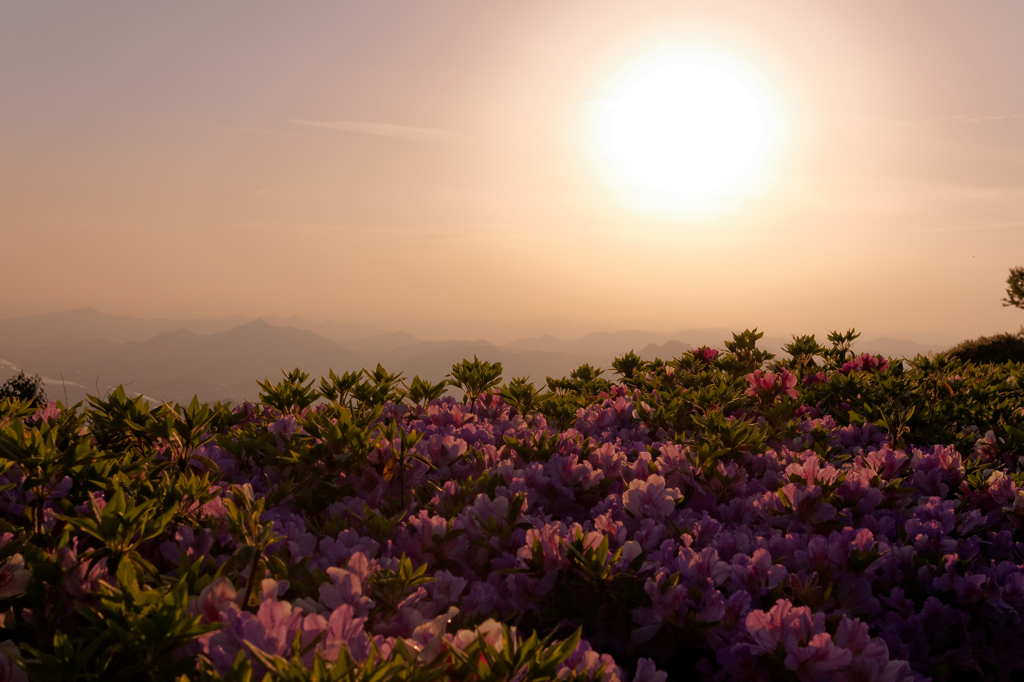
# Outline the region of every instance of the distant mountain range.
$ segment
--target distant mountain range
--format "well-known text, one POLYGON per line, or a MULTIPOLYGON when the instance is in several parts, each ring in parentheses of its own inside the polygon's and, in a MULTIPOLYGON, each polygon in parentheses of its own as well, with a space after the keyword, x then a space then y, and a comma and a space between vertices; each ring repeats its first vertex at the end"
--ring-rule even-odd
MULTIPOLYGON (((547 376, 562 377, 585 362, 610 371, 612 359, 632 350, 645 359, 678 357, 682 352, 704 345, 721 348, 732 333, 724 328, 682 330, 671 333, 629 331, 592 333, 572 340, 546 336, 521 339, 499 346, 483 340, 422 341, 405 332, 386 332, 378 328, 340 323, 312 323, 296 318, 250 319, 240 315, 210 320, 148 320, 104 314, 92 309, 0 320, 0 382, 20 369, 44 377, 48 397, 72 403, 85 399, 86 394, 102 395, 121 383, 131 395, 142 394, 153 400, 186 401, 196 394, 202 401, 229 400, 236 403, 258 397, 257 380, 280 378, 282 371, 299 367, 314 377, 380 365, 391 371, 439 382, 457 361, 474 357, 502 364, 504 377, 528 376, 540 386, 547 376)), ((891 338, 878 338, 856 343, 854 350, 906 358, 944 348, 891 338)), ((758 346, 777 353, 790 338, 764 337, 758 346)))

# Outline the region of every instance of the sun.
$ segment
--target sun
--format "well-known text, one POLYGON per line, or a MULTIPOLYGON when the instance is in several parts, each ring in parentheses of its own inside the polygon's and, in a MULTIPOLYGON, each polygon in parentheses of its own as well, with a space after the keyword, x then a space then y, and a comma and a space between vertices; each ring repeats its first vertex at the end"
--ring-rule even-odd
POLYGON ((605 95, 594 107, 595 116, 591 126, 591 144, 610 178, 644 206, 670 212, 716 212, 756 188, 779 145, 782 131, 781 109, 772 90, 751 68, 724 52, 694 48, 661 49, 626 70, 608 85, 605 95))

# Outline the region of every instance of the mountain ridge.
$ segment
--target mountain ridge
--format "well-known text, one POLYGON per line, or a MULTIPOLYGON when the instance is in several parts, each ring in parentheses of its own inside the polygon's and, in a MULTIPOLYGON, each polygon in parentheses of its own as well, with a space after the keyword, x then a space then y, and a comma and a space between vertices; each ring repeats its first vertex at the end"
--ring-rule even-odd
MULTIPOLYGON (((66 388, 71 401, 83 400, 87 392, 104 392, 122 383, 128 390, 165 400, 186 401, 196 394, 203 400, 252 400, 258 396, 257 380, 277 380, 282 371, 298 367, 316 377, 374 367, 378 364, 409 379, 416 375, 434 382, 446 377, 453 363, 474 357, 503 364, 503 377, 526 376, 541 386, 546 376, 561 377, 584 363, 603 368, 610 377, 613 358, 632 351, 648 359, 668 359, 705 344, 721 349, 732 333, 723 328, 684 329, 673 332, 647 332, 640 330, 598 331, 573 339, 561 339, 550 334, 518 339, 500 346, 483 339, 470 340, 424 341, 406 332, 385 332, 342 343, 307 328, 283 326, 263 318, 227 317, 197 325, 188 320, 139 321, 125 316, 110 316, 91 309, 78 309, 67 313, 19 318, 0 320, 0 356, 7 365, 45 376, 49 396, 63 396, 66 388), (26 343, 62 323, 68 329, 53 343, 26 343), (134 339, 145 329, 159 330, 146 339, 134 339), (113 330, 99 329, 97 322, 112 321, 113 330), (103 339, 120 334, 132 338, 116 342, 103 339), (36 330, 25 319, 43 321, 36 330)), ((854 343, 854 351, 906 357, 944 348, 888 337, 880 337, 854 343)), ((777 354, 790 339, 765 336, 758 346, 777 354)))

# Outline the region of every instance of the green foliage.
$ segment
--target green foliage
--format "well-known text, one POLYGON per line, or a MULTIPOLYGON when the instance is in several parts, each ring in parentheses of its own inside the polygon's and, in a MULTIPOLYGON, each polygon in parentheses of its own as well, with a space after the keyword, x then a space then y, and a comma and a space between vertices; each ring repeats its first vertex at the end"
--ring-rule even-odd
POLYGON ((447 382, 443 380, 436 384, 423 380, 418 376, 414 376, 412 383, 408 390, 407 394, 409 398, 413 403, 425 408, 428 404, 442 396, 447 385, 447 382))
MULTIPOLYGON (((260 382, 265 410, 198 403, 151 406, 141 398, 128 398, 121 386, 105 397, 36 421, 30 400, 0 400, 0 474, 18 475, 0 483, 0 492, 25 491, 28 507, 0 518, 0 532, 12 534, 0 551, 0 565, 20 553, 32 578, 25 588, 0 602, 10 639, 17 642, 32 680, 339 680, 364 682, 390 680, 554 680, 558 666, 576 646, 581 632, 558 642, 540 635, 606 618, 629 623, 635 609, 651 607, 642 574, 646 553, 623 562, 623 550, 580 534, 566 536, 549 610, 516 614, 519 636, 508 625, 459 649, 437 642, 420 652, 400 640, 386 657, 378 650, 358 662, 344 646, 332 662, 296 638, 289 657, 249 649, 222 677, 205 661, 181 655, 182 647, 210 629, 186 605, 217 578, 227 576, 239 589, 238 601, 245 611, 258 608, 262 578, 289 579, 292 597, 315 600, 324 577, 293 556, 266 512, 278 503, 303 510, 309 529, 326 538, 351 528, 382 545, 394 538, 412 510, 446 517, 415 559, 404 557, 365 576, 373 619, 392 619, 437 568, 462 560, 446 543, 468 531, 452 526, 454 517, 484 493, 494 500, 507 479, 487 471, 482 451, 472 448, 446 463, 454 480, 412 486, 409 472, 434 465, 417 451, 428 419, 423 410, 386 410, 384 403, 408 400, 425 409, 446 387, 414 377, 409 386, 379 366, 322 379, 317 391, 307 374, 295 369, 276 385, 260 382), (159 550, 179 532, 216 534, 216 550, 167 564, 159 550), (361 512, 321 513, 332 503, 348 499, 357 479, 383 481, 388 492, 361 512), (252 484, 228 489, 209 446, 214 443, 238 457, 233 463, 252 484), (282 414, 293 414, 300 429, 289 437, 265 431, 282 414), (100 575, 79 599, 64 588, 94 570, 100 575)), ((603 415, 617 427, 646 430, 651 439, 684 444, 686 473, 725 503, 749 472, 728 466, 796 434, 796 409, 819 406, 843 425, 869 422, 883 428, 897 448, 951 443, 964 455, 965 483, 955 494, 985 494, 993 464, 972 453, 989 429, 1016 485, 1024 485, 1024 400, 1021 396, 1022 365, 971 362, 951 353, 866 371, 837 372, 850 357, 855 331, 829 334, 830 348, 821 347, 812 336, 794 336, 779 367, 810 374, 821 359, 826 380, 799 388, 801 396, 765 406, 747 394, 747 375, 773 357, 756 349, 757 330, 735 335, 720 360, 700 359, 690 352, 675 361, 645 360, 630 352, 612 363, 627 391, 602 378, 603 371, 586 364, 560 379, 549 378, 543 394, 525 377, 511 379, 498 393, 532 428, 501 433, 497 459, 513 459, 516 468, 571 452, 582 463, 591 453, 591 439, 561 432, 590 418, 604 390, 623 398, 630 411, 603 415), (542 413, 549 427, 534 428, 542 413)), ((496 559, 516 534, 529 527, 525 495, 517 492, 500 518, 474 516, 487 539, 474 538, 468 551, 496 559)), ((500 384, 502 366, 473 359, 453 366, 452 382, 475 400, 500 384)), ((823 573, 780 584, 795 603, 819 605, 833 593, 834 578, 823 573)), ((823 464, 840 462, 826 427, 801 434, 823 464)), ((545 550, 537 543, 516 571, 544 574, 545 550)), ((849 569, 864 572, 879 556, 877 547, 850 553, 849 569)), ((819 486, 824 504, 841 497, 842 476, 819 486)), ((885 504, 899 504, 899 477, 884 489, 885 504)), ((614 481, 603 481, 585 493, 599 499, 614 481)), ((792 513, 796 498, 779 495, 785 514, 792 513)), ((670 528, 669 535, 679 542, 694 529, 670 528)), ((696 499, 688 483, 678 482, 686 500, 696 499)), ((681 628, 710 627, 685 621, 681 628)), ((652 446, 652 468, 660 455, 652 446)))
MULTIPOLYGON (((573 538, 560 541, 568 560, 568 566, 559 572, 556 589, 552 591, 550 608, 540 615, 540 620, 549 625, 567 620, 579 624, 585 624, 599 618, 602 611, 612 611, 619 618, 628 620, 633 609, 651 606, 650 598, 641 587, 642 583, 637 574, 648 554, 642 551, 625 567, 619 566, 623 553, 622 547, 611 552, 607 536, 597 543, 589 542, 586 534, 578 530, 573 538)), ((547 573, 545 554, 540 538, 535 538, 529 557, 524 558, 525 570, 541 580, 547 573)))
POLYGON ((392 420, 383 426, 382 433, 386 447, 392 451, 384 467, 383 477, 386 482, 397 476, 400 493, 400 506, 404 509, 406 502, 405 473, 411 464, 411 460, 417 460, 424 464, 430 469, 436 468, 429 460, 417 454, 412 453, 413 449, 423 436, 422 432, 406 429, 399 425, 397 421, 392 420))
POLYGON ((0 424, 13 420, 19 420, 30 416, 35 413, 38 409, 31 400, 21 400, 17 398, 0 399, 0 424))
POLYGON ((809 369, 818 367, 814 356, 823 356, 828 350, 817 342, 813 334, 800 336, 793 335, 793 341, 783 347, 782 350, 792 356, 788 362, 780 362, 779 365, 800 374, 809 369))
POLYGON ((545 432, 523 441, 514 436, 508 435, 503 436, 503 442, 517 454, 523 462, 547 461, 556 452, 559 438, 545 432))
POLYGON ((141 397, 129 398, 120 384, 113 392, 109 393, 105 399, 88 395, 90 408, 86 410, 87 419, 91 422, 91 430, 99 448, 121 451, 132 447, 140 453, 153 445, 159 437, 151 430, 169 409, 163 405, 152 411, 148 402, 141 397))
POLYGON ((355 387, 360 381, 361 372, 346 372, 340 376, 336 375, 333 370, 329 370, 329 378, 321 378, 320 388, 320 392, 328 401, 337 402, 352 408, 351 399, 350 395, 355 387))
POLYGON ((224 498, 224 504, 227 510, 227 519, 232 532, 239 544, 238 549, 233 557, 221 567, 220 574, 233 568, 239 572, 247 565, 250 569, 243 594, 242 605, 259 606, 255 591, 256 583, 264 574, 268 564, 265 552, 268 547, 282 538, 273 531, 273 523, 260 520, 266 506, 266 497, 255 500, 251 486, 246 484, 242 486, 234 486, 230 497, 224 498))
MULTIPOLYGON (((347 647, 341 647, 336 661, 328 661, 318 652, 314 652, 312 665, 307 666, 302 659, 305 653, 298 635, 292 644, 291 658, 274 656, 253 647, 252 654, 267 671, 262 678, 255 674, 252 664, 243 652, 239 653, 229 671, 223 676, 216 674, 208 662, 202 660, 198 682, 433 682, 442 680, 456 682, 553 682, 557 679, 579 682, 602 679, 604 669, 603 665, 593 678, 586 675, 557 676, 558 666, 574 652, 581 637, 580 629, 562 641, 553 641, 551 636, 541 639, 536 634, 524 639, 517 636, 513 627, 501 626, 501 642, 489 643, 482 632, 462 650, 445 644, 436 639, 422 652, 413 649, 402 640, 398 640, 386 659, 374 643, 371 653, 363 663, 356 661, 347 647)), ((178 682, 184 682, 190 678, 181 677, 178 682)))
POLYGON ((647 370, 651 363, 644 361, 632 351, 620 357, 616 357, 612 364, 613 370, 622 377, 622 383, 630 388, 638 388, 642 385, 641 381, 644 373, 647 370))
POLYGON ((370 593, 375 603, 371 616, 379 615, 382 619, 386 619, 394 616, 401 602, 418 587, 434 580, 426 574, 427 564, 420 564, 417 568, 413 565, 412 561, 403 554, 400 558, 398 569, 394 571, 385 569, 375 572, 370 581, 370 593))
POLYGON ((486 391, 500 384, 502 371, 501 363, 492 363, 485 361, 480 361, 475 354, 473 361, 464 360, 460 363, 453 364, 449 375, 451 384, 463 390, 465 394, 464 402, 474 403, 479 396, 486 391))
POLYGON ((324 410, 312 413, 300 422, 305 431, 314 439, 319 442, 312 446, 313 461, 323 462, 329 472, 358 473, 365 465, 369 453, 381 444, 381 439, 373 426, 383 411, 383 406, 378 406, 354 412, 350 408, 334 402, 324 410))
POLYGON ((310 376, 297 368, 288 373, 282 369, 285 378, 275 385, 268 380, 257 382, 262 390, 260 394, 260 402, 274 408, 282 414, 289 413, 297 413, 312 404, 320 395, 312 386, 314 380, 305 385, 304 383, 310 376))
MULTIPOLYGON (((312 665, 307 667, 302 659, 303 651, 297 638, 293 645, 291 658, 273 656, 253 647, 252 653, 268 671, 261 679, 253 670, 252 664, 242 651, 238 654, 231 669, 223 676, 216 673, 209 664, 203 665, 199 677, 199 682, 262 682, 266 681, 285 682, 386 682, 395 681, 426 682, 437 678, 444 672, 440 665, 429 666, 419 663, 404 645, 387 660, 382 660, 377 649, 362 665, 356 661, 346 647, 342 647, 336 661, 332 662, 324 659, 320 652, 315 653, 312 665)), ((184 678, 178 682, 191 682, 184 678)))
MULTIPOLYGON (((188 406, 175 405, 163 410, 158 418, 153 418, 146 431, 169 445, 172 461, 176 463, 180 469, 186 468, 196 450, 214 439, 216 435, 213 431, 215 422, 224 417, 217 413, 228 410, 226 406, 216 406, 211 409, 208 405, 200 403, 195 395, 188 406)), ((210 459, 200 456, 199 458, 207 467, 216 471, 217 467, 210 459)))
POLYGON ((133 564, 124 561, 117 570, 118 588, 104 585, 98 608, 78 605, 77 611, 85 622, 74 638, 59 631, 53 635, 52 651, 44 651, 22 645, 31 656, 27 668, 31 680, 39 682, 169 680, 194 668, 194 661, 176 655, 176 649, 213 628, 201 624, 200 618, 189 615, 186 610, 188 591, 183 580, 171 585, 152 587, 141 585, 133 564))
POLYGON ((766 428, 741 419, 728 419, 722 410, 712 410, 702 416, 693 414, 692 421, 700 429, 701 436, 694 459, 695 463, 707 470, 712 469, 717 461, 733 459, 742 453, 755 451, 766 443, 769 434, 766 428))
POLYGON ((90 500, 92 515, 75 517, 67 516, 60 517, 71 526, 91 535, 102 543, 102 547, 87 553, 90 560, 97 560, 104 557, 108 558, 110 566, 117 569, 123 561, 128 563, 137 574, 156 575, 156 568, 139 553, 138 549, 143 542, 161 535, 178 510, 176 502, 153 497, 137 502, 136 496, 125 491, 121 484, 115 482, 113 495, 100 512, 90 500))
POLYGON ((740 334, 733 333, 733 340, 725 342, 726 349, 730 352, 727 356, 719 361, 720 367, 736 375, 744 375, 762 367, 765 363, 775 358, 774 354, 756 348, 756 342, 764 336, 764 332, 758 332, 756 328, 752 330, 746 330, 740 334))
POLYGON ((529 381, 529 377, 518 377, 505 384, 500 390, 500 394, 504 401, 512 407, 519 414, 527 418, 534 412, 543 400, 543 398, 532 382, 529 381))
POLYGON ((352 395, 355 401, 362 406, 363 410, 372 409, 383 405, 388 402, 399 403, 405 396, 404 391, 397 387, 401 380, 401 374, 393 374, 388 372, 378 363, 374 370, 363 369, 362 373, 367 379, 355 384, 352 390, 352 395))
POLYGON ((848 360, 854 340, 860 337, 861 334, 856 332, 853 328, 844 333, 833 331, 828 334, 828 339, 832 344, 832 348, 823 350, 819 354, 825 359, 827 368, 836 368, 840 367, 848 360))
POLYGON ((556 393, 546 395, 540 406, 540 411, 545 417, 547 421, 560 431, 570 428, 575 421, 579 410, 583 402, 578 396, 570 395, 560 395, 556 393))
POLYGON ((0 457, 18 466, 24 477, 20 486, 32 493, 34 500, 25 511, 35 533, 42 533, 44 504, 65 476, 87 478, 89 466, 112 456, 94 448, 87 437, 76 434, 73 439, 66 437, 59 425, 44 423, 35 428, 28 428, 19 420, 14 420, 0 432, 0 457))
POLYGON ((452 676, 456 679, 486 682, 504 682, 510 680, 526 682, 550 682, 557 679, 557 666, 572 654, 581 638, 582 630, 578 628, 573 635, 556 644, 550 645, 551 636, 541 639, 535 633, 523 642, 519 640, 508 625, 503 625, 501 650, 487 644, 481 636, 462 652, 451 651, 459 659, 452 676))
POLYGON ((570 372, 569 378, 555 379, 550 376, 546 378, 548 389, 555 394, 561 396, 571 395, 583 398, 590 398, 600 392, 608 390, 612 384, 608 381, 599 377, 603 374, 602 368, 595 368, 587 363, 570 372))

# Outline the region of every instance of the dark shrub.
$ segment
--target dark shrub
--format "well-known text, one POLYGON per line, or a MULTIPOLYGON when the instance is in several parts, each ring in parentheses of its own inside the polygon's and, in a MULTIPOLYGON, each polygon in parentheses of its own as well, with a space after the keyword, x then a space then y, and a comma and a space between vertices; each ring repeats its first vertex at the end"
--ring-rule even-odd
POLYGON ((1024 328, 1018 333, 1003 333, 962 342, 944 353, 947 357, 977 364, 1001 364, 1007 362, 1024 362, 1024 328))
POLYGON ((7 398, 12 398, 20 400, 32 400, 34 406, 43 406, 47 400, 41 379, 38 375, 28 376, 22 370, 18 375, 11 377, 0 388, 0 400, 7 398))

